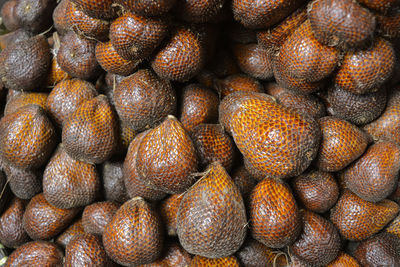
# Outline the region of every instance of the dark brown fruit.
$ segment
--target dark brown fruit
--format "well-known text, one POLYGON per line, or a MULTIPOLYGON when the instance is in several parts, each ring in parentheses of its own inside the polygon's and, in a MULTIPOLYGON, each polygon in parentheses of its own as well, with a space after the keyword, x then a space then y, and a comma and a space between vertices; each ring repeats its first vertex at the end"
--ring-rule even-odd
POLYGON ((145 16, 158 16, 168 12, 172 7, 175 4, 176 0, 116 0, 117 3, 121 4, 124 8, 129 10, 135 13, 145 16))
POLYGON ((220 266, 224 266, 239 267, 240 266, 239 262, 235 256, 231 256, 216 258, 208 258, 197 255, 195 256, 194 256, 190 264, 190 267, 207 267, 220 266))
POLYGON ((66 15, 66 11, 69 4, 70 0, 61 0, 57 5, 53 12, 52 19, 53 19, 54 27, 58 33, 58 34, 63 35, 70 31, 70 25, 66 15))
POLYGON ((242 197, 239 190, 220 163, 216 162, 210 165, 204 176, 187 191, 182 199, 178 210, 177 223, 177 232, 180 242, 184 249, 190 253, 210 258, 217 258, 226 257, 236 252, 240 247, 244 241, 246 234, 246 228, 247 222, 245 208, 242 197))
POLYGON ((65 248, 71 240, 75 237, 79 235, 85 234, 85 232, 82 224, 82 220, 80 219, 79 219, 69 226, 64 232, 59 235, 55 241, 55 243, 65 249, 65 248))
POLYGON ((18 3, 18 0, 7 0, 9 1, 5 1, 1 9, 1 12, 2 22, 6 28, 6 29, 10 31, 14 31, 20 28, 22 26, 21 25, 18 19, 15 15, 15 8, 18 3))
POLYGON ((169 266, 180 267, 186 267, 190 266, 190 263, 192 258, 190 254, 184 250, 178 242, 171 241, 166 243, 167 249, 166 247, 166 251, 161 259, 162 263, 167 265, 169 267, 169 266))
POLYGON ((221 78, 224 77, 235 74, 239 74, 241 71, 237 65, 234 57, 230 50, 229 50, 224 47, 218 47, 216 50, 215 55, 208 64, 207 67, 212 73, 221 78))
POLYGON ((161 254, 163 242, 163 232, 161 220, 155 210, 146 202, 142 198, 138 197, 130 200, 122 205, 105 228, 103 236, 103 242, 105 250, 112 260, 125 266, 137 265, 150 263, 157 259, 161 254))
POLYGON ((61 45, 57 54, 57 61, 61 68, 73 77, 84 79, 90 79, 94 78, 99 74, 100 66, 96 60, 95 51, 96 41, 79 37, 75 32, 68 32, 61 40, 61 45))
POLYGON ((56 134, 53 126, 43 109, 36 105, 29 105, 19 109, 15 112, 7 115, 2 118, 0 122, 0 154, 6 162, 22 169, 37 168, 46 163, 56 144, 56 134))
POLYGON ((137 156, 140 145, 144 137, 149 131, 140 133, 136 136, 130 144, 128 150, 124 163, 123 168, 123 178, 127 193, 130 198, 137 197, 141 197, 151 201, 163 199, 167 194, 159 190, 154 189, 150 187, 146 180, 142 179, 140 174, 137 169, 137 156))
POLYGON ((217 121, 218 117, 218 108, 219 102, 218 95, 213 91, 199 84, 193 84, 186 86, 183 90, 181 104, 180 117, 180 121, 187 132, 191 133, 196 126, 202 123, 212 123, 217 121))
POLYGON ((104 192, 103 192, 105 199, 109 201, 113 201, 119 203, 123 203, 130 199, 129 198, 127 191, 125 187, 123 173, 123 162, 119 161, 115 162, 111 161, 105 161, 102 166, 102 174, 103 188, 104 192))
POLYGON ((238 188, 245 202, 247 202, 248 196, 249 198, 251 192, 257 183, 257 182, 250 174, 246 169, 244 166, 240 166, 233 171, 231 177, 234 182, 238 188))
POLYGON ((13 192, 13 194, 19 198, 28 200, 37 194, 42 191, 42 175, 37 171, 27 170, 16 168, 11 165, 7 165, 4 167, 4 171, 7 177, 11 191, 13 192))
POLYGON ((339 188, 333 174, 326 172, 319 171, 314 170, 314 171, 307 172, 295 178, 293 182, 293 191, 300 201, 308 210, 319 213, 323 213, 327 211, 334 206, 339 196, 339 188))
POLYGON ((204 23, 214 19, 219 15, 224 5, 225 0, 200 0, 202 1, 194 0, 177 0, 176 6, 176 10, 174 10, 179 18, 185 21, 195 23, 204 23))
POLYGON ((379 117, 385 108, 386 102, 386 90, 381 89, 376 92, 368 94, 354 94, 342 89, 338 87, 332 87, 327 90, 327 94, 322 96, 326 104, 328 114, 348 121, 354 124, 359 125, 367 124, 368 123, 379 117))
POLYGON ((381 38, 377 38, 371 47, 366 50, 358 50, 354 52, 347 52, 335 77, 335 84, 341 88, 355 94, 362 94, 376 92, 379 88, 391 75, 395 65, 395 52, 391 44, 387 41, 381 38))
POLYGON ((389 233, 381 233, 373 237, 360 243, 357 247, 354 253, 354 256, 362 266, 400 266, 400 239, 396 236, 389 233))
POLYGON ((153 51, 161 42, 165 38, 168 33, 168 25, 166 21, 158 18, 151 18, 139 16, 129 12, 127 12, 118 18, 111 24, 110 31, 110 40, 115 49, 121 57, 127 60, 132 60, 143 59, 149 56, 153 51))
POLYGON ((320 131, 317 123, 314 119, 301 115, 293 110, 276 103, 269 95, 259 93, 237 92, 226 96, 221 103, 220 108, 220 122, 227 132, 231 132, 234 140, 238 148, 244 156, 247 168, 253 176, 284 178, 298 175, 305 170, 316 156, 320 139, 320 131))
POLYGON ((205 56, 205 51, 200 38, 197 33, 190 29, 181 27, 174 30, 165 47, 162 48, 155 56, 152 60, 151 65, 156 74, 162 78, 181 82, 186 81, 198 74, 201 70, 204 64, 205 56))
POLYGON ((2 65, 0 68, 0 74, 3 84, 9 89, 25 91, 33 90, 41 85, 45 81, 48 69, 49 69, 51 60, 50 48, 45 38, 40 35, 38 35, 31 38, 15 43, 9 45, 2 51, 0 55, 2 58, 2 65))
POLYGON ((351 48, 363 46, 368 40, 372 38, 375 29, 376 23, 374 15, 369 11, 361 6, 356 1, 350 0, 316 0, 311 2, 308 8, 308 17, 310 20, 312 29, 316 38, 322 43, 329 46, 338 46, 346 48, 351 48))
MULTIPOLYGON (((0 189, 3 191, 2 196, 0 199, 0 213, 2 213, 9 204, 14 196, 13 195, 8 185, 7 184, 7 177, 2 173, 4 172, 0 172, 0 189)), ((1 158, 0 159, 0 168, 2 169, 5 164, 1 158)))
POLYGON ((393 92, 390 96, 385 110, 383 114, 377 119, 364 127, 364 130, 370 134, 375 140, 387 140, 392 141, 400 145, 400 90, 398 90, 393 92))
POLYGON ((281 21, 292 12, 296 10, 304 1, 300 0, 277 0, 271 1, 263 0, 256 3, 252 1, 246 0, 234 0, 232 3, 233 14, 235 19, 242 23, 245 27, 252 28, 267 28, 281 21))
POLYGON ((399 7, 396 7, 391 10, 390 10, 388 14, 376 14, 377 24, 377 28, 380 33, 385 37, 392 38, 396 38, 400 37, 400 11, 399 7))
POLYGON ((146 69, 142 69, 129 76, 122 80, 114 89, 114 98, 115 106, 119 116, 123 123, 135 130, 140 131, 157 126, 160 123, 165 119, 167 115, 173 115, 176 113, 177 103, 176 94, 169 81, 161 79, 150 70, 146 69))
POLYGON ((116 115, 108 102, 107 98, 103 94, 96 97, 85 101, 84 101, 75 112, 70 115, 63 125, 62 134, 62 142, 67 153, 74 159, 84 161, 91 163, 101 163, 109 159, 117 145, 118 132, 116 115))
POLYGON ((105 226, 109 223, 116 212, 120 206, 118 204, 111 202, 107 201, 105 202, 99 202, 86 206, 83 212, 82 217, 82 224, 86 233, 102 236, 105 226))
POLYGON ((12 248, 16 248, 22 245, 30 240, 29 236, 27 234, 23 228, 22 220, 23 216, 25 210, 26 202, 18 198, 14 198, 10 203, 7 209, 1 214, 0 221, 0 240, 1 244, 7 247, 12 248))
MULTIPOLYGON (((11 45, 14 43, 21 41, 27 40, 33 36, 33 34, 23 29, 18 29, 16 30, 0 36, 0 47, 2 50, 9 45, 11 45)), ((3 18, 3 24, 4 22, 4 16, 3 18)))
POLYGON ((220 80, 216 79, 213 83, 214 87, 218 92, 221 98, 221 99, 233 92, 240 91, 245 91, 262 93, 264 91, 263 87, 259 81, 254 78, 244 74, 234 74, 220 80))
POLYGON ((319 119, 319 122, 322 133, 322 140, 317 158, 317 162, 316 163, 319 169, 323 171, 334 172, 341 170, 347 166, 362 155, 366 149, 368 144, 368 136, 362 131, 359 128, 344 120, 329 116, 319 119))
POLYGON ((110 267, 116 265, 115 263, 111 262, 105 251, 101 241, 100 237, 95 236, 90 234, 84 234, 76 237, 71 240, 66 247, 65 252, 64 267, 85 266, 110 267))
POLYGON ((67 118, 72 115, 80 105, 82 103, 87 100, 91 99, 97 96, 98 94, 94 86, 90 83, 86 81, 78 79, 72 79, 59 82, 52 90, 48 96, 46 105, 47 109, 57 123, 61 125, 64 123, 67 118))
POLYGON ((26 266, 37 266, 38 262, 43 267, 59 267, 63 266, 63 253, 61 249, 55 244, 50 242, 44 241, 34 241, 26 243, 19 247, 11 253, 6 262, 5 266, 9 267, 26 266))
POLYGON ((326 267, 361 267, 357 261, 351 256, 350 255, 343 252, 340 252, 336 259, 327 265, 326 267))
POLYGON ((162 124, 151 130, 143 137, 138 149, 136 167, 140 176, 151 188, 169 193, 181 193, 188 189, 194 183, 195 177, 191 174, 196 172, 198 163, 194 146, 188 134, 184 129, 181 123, 174 117, 169 115, 162 124))
POLYGON ((368 202, 360 198, 349 190, 345 190, 332 210, 330 218, 334 225, 339 229, 341 236, 348 240, 355 241, 363 240, 370 237, 385 227, 396 215, 399 211, 399 206, 394 202, 386 199, 377 203, 368 202))
POLYGON ((179 206, 184 195, 183 193, 181 194, 174 194, 163 200, 160 205, 160 214, 163 221, 166 226, 167 232, 169 236, 176 236, 177 234, 177 215, 179 206))
POLYGON ((28 105, 33 104, 37 105, 46 110, 46 102, 48 94, 46 93, 32 93, 26 92, 28 93, 23 93, 10 98, 5 107, 4 111, 4 115, 6 115, 14 112, 20 108, 28 105))
POLYGON ((390 10, 395 6, 399 4, 398 0, 356 0, 360 3, 364 5, 370 9, 375 10, 381 12, 386 12, 390 10))
POLYGON ((266 246, 274 248, 281 248, 289 245, 297 239, 301 232, 302 228, 301 217, 295 199, 287 185, 280 181, 269 178, 266 178, 258 183, 250 195, 250 205, 249 209, 251 226, 250 226, 252 237, 266 246))
POLYGON ((257 79, 266 80, 270 80, 273 76, 272 61, 272 55, 271 51, 258 44, 235 44, 233 47, 233 51, 236 62, 241 71, 257 79))
POLYGON ((84 12, 88 15, 94 18, 102 19, 106 20, 110 20, 116 17, 117 15, 117 8, 112 4, 114 4, 114 0, 69 0, 76 4, 78 8, 84 12))
POLYGON ((368 201, 375 202, 381 201, 390 195, 395 189, 397 185, 400 168, 400 147, 392 142, 378 142, 368 148, 361 158, 352 164, 344 173, 344 178, 347 188, 363 199, 368 201))
POLYGON ((60 209, 53 206, 47 202, 43 194, 38 194, 30 200, 26 208, 23 218, 23 226, 28 235, 34 240, 45 240, 53 238, 69 225, 75 216, 79 211, 78 209, 60 209))
POLYGON ((14 10, 14 15, 17 20, 19 25, 28 30, 35 33, 39 33, 48 30, 52 25, 52 17, 53 11, 57 4, 57 0, 18 0, 14 10))
POLYGON ((55 154, 51 158, 47 165, 43 175, 43 193, 47 201, 52 205, 58 208, 67 209, 89 205, 95 201, 100 189, 100 179, 97 173, 95 166, 81 161, 75 160, 68 155, 62 146, 61 146, 55 154))

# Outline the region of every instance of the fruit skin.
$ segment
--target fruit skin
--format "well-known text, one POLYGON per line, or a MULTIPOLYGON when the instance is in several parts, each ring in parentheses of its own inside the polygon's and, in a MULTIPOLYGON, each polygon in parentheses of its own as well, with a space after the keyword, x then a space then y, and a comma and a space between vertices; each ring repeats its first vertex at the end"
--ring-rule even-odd
POLYGON ((42 176, 41 171, 35 170, 26 170, 14 167, 14 166, 6 164, 3 170, 6 175, 9 182, 9 186, 13 194, 17 197, 23 199, 29 200, 34 196, 42 191, 42 176))
POLYGON ((52 19, 53 19, 54 27, 59 35, 63 35, 69 31, 70 29, 70 25, 66 15, 66 11, 69 4, 70 0, 61 0, 57 5, 53 12, 52 19))
POLYGON ((109 20, 113 19, 117 14, 116 9, 117 8, 112 5, 114 4, 114 0, 69 0, 73 2, 77 5, 77 8, 81 10, 91 17, 100 19, 109 20))
POLYGON ((329 267, 346 267, 344 266, 353 267, 361 267, 357 261, 351 256, 350 255, 343 252, 340 252, 337 258, 326 266, 329 267))
POLYGON ((286 184, 279 180, 275 180, 270 178, 266 178, 255 186, 250 196, 249 203, 250 224, 251 234, 254 239, 271 248, 281 248, 289 245, 295 241, 301 233, 302 227, 301 216, 294 197, 286 184))
POLYGON ((55 241, 55 243, 65 249, 65 248, 71 240, 75 237, 79 235, 85 234, 84 227, 83 229, 82 223, 82 219, 80 218, 73 223, 65 230, 59 235, 55 241))
POLYGON ((239 262, 235 256, 219 257, 221 258, 211 259, 197 255, 195 256, 194 256, 190 264, 190 267, 203 267, 222 266, 227 266, 238 267, 240 266, 239 262))
POLYGON ((220 80, 216 79, 212 82, 213 86, 219 94, 221 99, 233 92, 238 91, 250 91, 262 93, 264 91, 263 87, 259 81, 247 75, 243 74, 234 74, 220 80))
POLYGON ((159 16, 168 12, 174 5, 176 1, 177 0, 116 0, 116 2, 123 6, 125 8, 135 13, 145 16, 159 16))
POLYGON ((82 215, 82 224, 86 233, 100 236, 103 234, 105 226, 109 223, 119 207, 119 205, 112 202, 107 201, 103 202, 97 202, 87 206, 85 208, 82 215))
POLYGON ((52 25, 52 15, 53 11, 57 4, 57 0, 18 0, 14 10, 14 15, 21 27, 22 27, 29 31, 36 33, 40 33, 45 31, 49 29, 52 25))
POLYGON ((106 200, 111 201, 118 203, 123 203, 130 199, 129 198, 124 182, 123 171, 123 161, 107 161, 102 164, 101 172, 103 184, 104 194, 106 200))
POLYGON ((121 206, 112 219, 106 226, 103 235, 103 245, 109 257, 114 261, 124 266, 146 264, 152 262, 158 258, 161 254, 163 243, 163 232, 162 223, 156 211, 145 201, 141 198, 137 197, 126 202, 121 206))
POLYGON ((15 15, 15 8, 19 1, 15 0, 9 0, 5 2, 4 3, 1 9, 1 13, 2 21, 7 30, 11 31, 11 32, 16 30, 20 28, 20 24, 17 17, 15 15))
POLYGON ((48 94, 46 93, 22 93, 13 97, 8 100, 4 110, 4 115, 6 115, 14 112, 18 109, 22 107, 26 106, 30 104, 35 104, 47 111, 46 108, 46 102, 48 94))
POLYGON ((184 194, 173 194, 168 197, 161 202, 160 207, 160 215, 162 218, 166 226, 167 232, 169 236, 176 236, 177 234, 177 215, 180 204, 183 198, 184 194))
POLYGON ((358 0, 358 2, 368 7, 369 9, 376 10, 376 11, 384 13, 388 11, 394 7, 399 4, 397 0, 358 0))
POLYGON ((226 257, 236 252, 240 247, 244 241, 247 231, 246 226, 247 222, 245 208, 242 197, 239 190, 219 162, 213 162, 209 167, 202 178, 193 185, 185 194, 179 205, 177 220, 177 232, 179 240, 183 248, 190 253, 209 258, 217 258, 226 257))

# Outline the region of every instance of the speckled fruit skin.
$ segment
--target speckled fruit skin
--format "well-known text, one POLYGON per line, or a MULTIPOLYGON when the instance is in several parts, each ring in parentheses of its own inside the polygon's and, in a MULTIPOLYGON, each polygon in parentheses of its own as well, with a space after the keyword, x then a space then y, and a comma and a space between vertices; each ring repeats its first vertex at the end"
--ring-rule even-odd
POLYGON ((54 243, 58 244, 61 247, 65 249, 65 248, 71 240, 75 237, 79 235, 85 234, 85 232, 82 223, 82 219, 80 218, 74 222, 58 236, 54 243))
POLYGON ((190 265, 192 267, 202 267, 221 266, 227 266, 238 267, 241 265, 235 256, 219 257, 221 258, 211 259, 197 255, 193 257, 193 258, 190 265))
POLYGON ((6 115, 14 112, 18 109, 25 106, 32 104, 38 105, 42 108, 47 111, 46 104, 46 102, 48 94, 46 93, 37 93, 25 92, 27 93, 22 93, 13 97, 12 97, 8 100, 4 110, 4 115, 6 115))
POLYGON ((103 234, 105 226, 109 223, 119 207, 119 205, 115 203, 108 201, 102 202, 97 202, 87 206, 85 208, 82 215, 82 224, 86 233, 97 235, 101 236, 103 234))
POLYGON ((361 267, 355 258, 343 252, 340 252, 336 259, 327 265, 327 267, 342 267, 346 266, 351 267, 361 267))
POLYGON ((167 232, 169 236, 176 236, 177 234, 177 215, 180 204, 181 201, 184 195, 185 194, 173 194, 168 197, 161 202, 160 207, 160 214, 166 226, 167 232))

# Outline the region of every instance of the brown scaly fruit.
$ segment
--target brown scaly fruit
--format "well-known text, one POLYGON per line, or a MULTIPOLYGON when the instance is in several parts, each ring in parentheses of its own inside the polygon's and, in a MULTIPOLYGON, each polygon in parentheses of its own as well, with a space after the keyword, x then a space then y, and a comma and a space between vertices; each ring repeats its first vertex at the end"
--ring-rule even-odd
POLYGON ((65 249, 65 248, 71 240, 75 237, 79 235, 85 234, 84 228, 83 227, 81 218, 80 218, 73 223, 65 230, 59 235, 55 241, 55 243, 65 249))
POLYGON ((184 195, 183 193, 181 194, 174 194, 163 200, 160 205, 160 215, 162 218, 166 226, 167 232, 169 236, 176 236, 177 234, 177 215, 180 204, 184 195))
POLYGON ((259 81, 254 78, 244 74, 234 74, 222 79, 215 79, 212 83, 213 87, 217 90, 221 98, 221 99, 233 92, 240 91, 247 91, 263 93, 264 91, 263 87, 259 81))
POLYGON ((18 0, 14 8, 14 15, 20 26, 27 30, 35 33, 39 33, 51 28, 52 24, 52 17, 53 11, 57 4, 57 0, 18 0))
POLYGON ((101 170, 103 185, 103 190, 104 196, 106 200, 121 203, 123 203, 130 199, 129 198, 124 182, 123 169, 123 161, 107 161, 102 164, 101 170))
POLYGON ((26 170, 15 167, 11 165, 5 164, 3 171, 6 174, 10 189, 15 196, 19 198, 29 200, 34 196, 42 191, 42 175, 40 171, 36 170, 26 170))
POLYGON ((113 5, 114 4, 114 0, 69 0, 76 4, 78 8, 84 12, 88 15, 94 18, 102 19, 106 20, 110 20, 116 17, 118 8, 113 5))
POLYGON ((16 16, 15 15, 15 8, 18 2, 17 0, 7 0, 9 1, 5 1, 1 9, 1 12, 2 22, 7 30, 11 31, 11 32, 16 30, 20 28, 21 26, 16 16))
POLYGON ((109 223, 119 207, 119 205, 112 202, 107 201, 103 202, 97 202, 87 206, 85 208, 82 215, 82 224, 86 233, 100 236, 103 234, 105 226, 109 223))
POLYGON ((46 111, 47 111, 46 104, 46 102, 48 95, 47 93, 37 93, 25 92, 27 93, 22 93, 13 97, 8 100, 4 110, 4 115, 6 115, 14 112, 18 109, 25 106, 32 104, 38 105, 39 106, 46 111))
POLYGON ((198 255, 194 256, 190 264, 190 267, 205 267, 220 266, 224 266, 239 267, 240 266, 239 262, 235 256, 231 256, 216 258, 217 259, 203 257, 198 255))
POLYGON ((63 264, 63 257, 64 255, 61 249, 55 244, 51 242, 45 241, 33 241, 24 244, 12 252, 6 261, 5 266, 9 267, 18 266, 36 266, 39 262, 41 266, 48 267, 54 266, 55 267, 61 267, 63 264))
POLYGON ((340 252, 336 259, 327 265, 327 267, 361 267, 359 263, 357 262, 355 258, 343 252, 340 252))
POLYGON ((174 11, 177 17, 187 22, 192 23, 203 23, 211 21, 214 19, 216 19, 224 5, 225 0, 200 0, 202 1, 196 0, 177 0, 177 2, 174 11))
POLYGON ((116 0, 115 2, 119 4, 124 8, 135 13, 145 16, 157 16, 162 15, 168 12, 174 5, 176 1, 177 0, 116 0))

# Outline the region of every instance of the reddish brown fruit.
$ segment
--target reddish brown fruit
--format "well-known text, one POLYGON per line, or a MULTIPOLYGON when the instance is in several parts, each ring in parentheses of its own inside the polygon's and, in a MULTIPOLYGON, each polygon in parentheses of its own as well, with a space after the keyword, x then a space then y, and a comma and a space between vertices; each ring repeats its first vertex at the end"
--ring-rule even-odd
POLYGON ((395 65, 395 52, 391 44, 387 41, 381 38, 377 38, 371 47, 366 50, 358 50, 354 52, 347 52, 339 69, 335 77, 335 84, 341 88, 355 94, 362 94, 376 92, 379 88, 391 75, 395 65))
POLYGON ((130 199, 129 198, 127 191, 125 187, 123 173, 123 162, 119 161, 115 162, 111 161, 106 161, 102 166, 102 176, 104 195, 105 199, 109 201, 113 201, 119 203, 123 203, 130 199))
POLYGON ((364 153, 362 157, 352 164, 344 173, 344 180, 348 189, 365 200, 373 202, 377 202, 382 200, 389 196, 394 191, 398 181, 398 175, 400 168, 400 147, 394 143, 390 142, 378 142, 373 145, 364 153))
POLYGON ((111 24, 110 31, 110 41, 115 49, 121 57, 127 60, 132 60, 143 59, 149 56, 157 46, 158 46, 168 33, 168 25, 166 21, 162 19, 156 18, 141 17, 129 12, 127 12, 118 18, 111 24))
POLYGON ((156 74, 162 78, 181 82, 186 81, 198 74, 201 70, 204 64, 205 56, 205 52, 200 37, 195 32, 190 29, 184 28, 177 28, 172 34, 171 38, 168 40, 167 45, 160 50, 154 57, 152 60, 151 65, 156 74))
POLYGON ((57 245, 53 243, 45 241, 32 241, 34 242, 29 242, 19 247, 11 253, 6 262, 5 266, 9 267, 18 266, 35 266, 40 262, 40 266, 47 267, 61 267, 63 264, 63 252, 59 249, 57 245))
POLYGON ((88 205, 94 202, 100 190, 100 179, 97 173, 95 166, 87 163, 72 159, 61 146, 49 161, 43 174, 43 194, 48 202, 58 208, 67 209, 88 205))
POLYGON ((234 140, 238 148, 244 156, 247 168, 253 176, 284 178, 298 175, 305 170, 316 156, 320 139, 320 131, 318 125, 313 119, 299 114, 293 110, 276 103, 272 98, 265 94, 236 92, 225 97, 221 103, 220 107, 220 122, 227 132, 231 132, 234 140))
POLYGON ((213 91, 199 84, 194 84, 186 86, 183 90, 181 104, 180 117, 180 121, 187 132, 191 133, 196 126, 202 123, 212 123, 217 121, 218 115, 218 108, 219 102, 218 95, 213 91))
POLYGON ((339 194, 339 188, 333 174, 325 172, 319 171, 310 171, 299 176, 294 179, 293 184, 293 189, 295 194, 299 199, 300 201, 308 210, 319 213, 323 213, 327 211, 334 206, 337 201, 339 194))
POLYGON ((43 194, 38 194, 30 200, 26 208, 23 218, 23 226, 28 235, 34 240, 45 240, 53 238, 65 228, 68 226, 75 216, 79 211, 78 209, 60 209, 53 206, 48 203, 45 198, 43 194))
POLYGON ((0 221, 0 240, 1 244, 7 247, 12 248, 16 248, 22 245, 30 240, 29 236, 27 234, 23 228, 22 219, 23 221, 23 215, 25 210, 26 202, 18 198, 14 198, 11 202, 8 208, 1 214, 0 221))
POLYGON ((311 2, 308 8, 308 17, 310 20, 312 29, 316 38, 322 43, 329 46, 338 46, 346 48, 350 48, 363 46, 368 40, 372 38, 375 29, 376 23, 374 15, 369 11, 361 6, 356 1, 348 0, 316 0, 311 2))
POLYGON ((264 92, 263 87, 259 81, 247 75, 243 74, 234 74, 220 80, 216 79, 213 83, 214 87, 219 93, 220 97, 223 98, 231 93, 238 91, 256 92, 260 93, 264 92))
POLYGON ((24 169, 33 168, 37 168, 46 163, 56 144, 56 135, 55 130, 49 119, 46 115, 43 109, 36 105, 29 105, 19 109, 15 112, 7 115, 2 118, 0 122, 0 154, 6 163, 12 164, 16 167, 24 169))
POLYGON ((323 266, 331 262, 338 256, 341 246, 341 242, 338 230, 336 228, 332 223, 319 215, 309 211, 304 210, 302 211, 303 223, 303 232, 297 241, 291 245, 291 251, 299 257, 308 263, 314 265, 323 266))
POLYGON ((400 237, 400 216, 397 216, 388 226, 385 230, 387 232, 396 235, 399 239, 400 237))
POLYGON ((349 190, 345 190, 332 210, 330 218, 334 225, 339 229, 341 236, 348 240, 355 241, 363 240, 375 234, 385 227, 396 215, 399 211, 399 206, 394 202, 386 199, 377 203, 368 202, 360 198, 349 190))
POLYGON ((179 243, 175 242, 169 242, 167 244, 166 243, 167 249, 162 259, 162 262, 168 266, 181 267, 186 267, 190 266, 191 260, 192 258, 190 254, 183 249, 179 243))
POLYGON ((103 234, 105 226, 109 223, 116 212, 120 206, 118 204, 111 202, 107 201, 105 202, 99 202, 86 206, 83 212, 82 217, 82 224, 86 233, 97 235, 101 236, 103 234))
POLYGON ((42 191, 42 176, 40 172, 35 170, 25 170, 18 168, 16 168, 11 165, 6 165, 3 170, 7 177, 8 183, 9 181, 9 186, 12 192, 16 197, 29 200, 30 199, 37 194, 42 191))
POLYGON ((180 242, 184 249, 190 253, 210 258, 218 258, 230 256, 237 251, 244 241, 246 234, 246 226, 247 222, 245 208, 242 198, 238 189, 220 163, 217 162, 210 165, 204 176, 186 192, 179 206, 177 220, 177 232, 180 242))
POLYGON ((173 6, 175 4, 176 0, 117 0, 115 1, 124 7, 124 8, 129 10, 135 13, 145 16, 158 16, 168 12, 173 6))
POLYGON ((52 25, 52 17, 53 11, 57 4, 56 0, 18 0, 14 10, 14 15, 18 22, 18 24, 27 30, 35 33, 39 33, 48 30, 52 25))
POLYGON ((109 257, 114 261, 125 266, 145 264, 152 262, 160 256, 163 242, 163 231, 161 221, 156 211, 146 202, 142 198, 138 197, 130 200, 122 205, 105 228, 103 235, 103 241, 104 247, 109 257))
POLYGON ((335 260, 328 264, 326 267, 361 267, 357 261, 351 256, 343 252, 340 252, 338 256, 335 260))
POLYGON ((190 267, 207 267, 220 266, 224 266, 239 267, 240 266, 239 262, 235 256, 232 256, 222 257, 215 259, 211 259, 197 255, 195 256, 194 256, 190 264, 190 267))
POLYGON ((15 8, 18 3, 18 0, 7 0, 9 1, 5 1, 2 7, 0 13, 1 11, 2 22, 6 28, 8 30, 12 32, 20 28, 21 27, 20 23, 18 19, 15 15, 15 8))
POLYGON ((46 81, 46 85, 49 87, 53 87, 60 82, 64 80, 70 79, 72 78, 68 73, 63 70, 62 70, 57 61, 56 57, 54 57, 51 62, 50 70, 49 71, 46 81))
POLYGON ((73 114, 70 115, 63 125, 62 134, 62 142, 67 153, 74 159, 84 161, 91 163, 101 163, 110 158, 117 145, 118 132, 116 115, 108 102, 107 98, 103 94, 96 97, 85 101, 84 101, 73 114))
POLYGON ((238 188, 246 203, 251 192, 257 183, 257 182, 250 174, 246 169, 244 166, 240 166, 232 172, 232 179, 238 188))
POLYGON ((390 10, 395 6, 399 4, 398 0, 356 0, 360 3, 371 9, 381 12, 386 12, 390 10))
POLYGON ((165 119, 167 115, 174 115, 176 112, 177 101, 176 94, 169 81, 161 79, 150 70, 146 69, 142 69, 129 76, 122 80, 114 89, 114 98, 115 106, 119 116, 123 123, 130 127, 134 130, 141 131, 145 129, 152 128, 159 124, 165 119))
POLYGON ((80 105, 82 103, 87 100, 91 99, 97 96, 97 92, 94 86, 90 83, 86 81, 78 79, 72 79, 59 82, 52 90, 48 96, 46 105, 49 112, 53 118, 58 124, 62 125, 68 117, 72 115, 80 105))
POLYGON ((160 214, 166 226, 167 232, 169 236, 176 236, 177 234, 177 215, 179 206, 184 195, 185 194, 173 194, 161 202, 160 209, 160 214))
POLYGON ((79 9, 83 11, 88 15, 94 18, 109 20, 110 20, 117 16, 117 8, 112 4, 114 4, 114 0, 69 0, 75 3, 79 9))
POLYGON ((400 10, 398 7, 394 7, 388 14, 376 14, 378 32, 379 32, 384 36, 390 38, 396 38, 400 37, 400 10))
POLYGON ((12 113, 16 111, 20 108, 28 105, 33 104, 40 106, 42 109, 46 110, 46 102, 48 94, 46 93, 30 93, 26 92, 28 93, 23 93, 10 98, 5 107, 4 111, 4 115, 6 115, 12 113))
POLYGON ((224 5, 225 0, 200 0, 202 1, 194 0, 177 0, 176 7, 175 11, 177 16, 185 21, 195 23, 204 23, 212 20, 216 18, 220 13, 224 5))
POLYGON ((319 169, 323 171, 334 172, 338 171, 344 168, 361 156, 367 147, 369 141, 367 135, 357 127, 346 121, 333 117, 324 117, 319 120, 320 127, 322 132, 322 140, 317 158, 317 162, 316 163, 319 169))
POLYGON ((65 249, 65 248, 72 239, 77 236, 85 234, 85 232, 82 224, 82 220, 80 219, 79 219, 68 227, 64 232, 59 235, 55 241, 55 243, 65 249))
MULTIPOLYGON (((17 30, 4 34, 0 36, 0 47, 3 51, 8 45, 12 45, 14 43, 18 43, 16 42, 27 40, 33 36, 33 34, 23 29, 17 29, 17 30)), ((3 18, 3 24, 4 22, 4 16, 3 18)))
POLYGON ((287 185, 280 181, 268 178, 266 178, 258 183, 250 195, 250 205, 249 209, 251 226, 251 233, 253 238, 269 247, 275 248, 279 248, 287 246, 294 242, 300 234, 302 229, 301 217, 295 199, 287 185))
POLYGON ((70 29, 69 21, 67 20, 66 11, 69 4, 70 0, 61 0, 57 5, 53 12, 52 19, 53 19, 54 27, 58 33, 58 34, 63 35, 67 33, 70 29))

